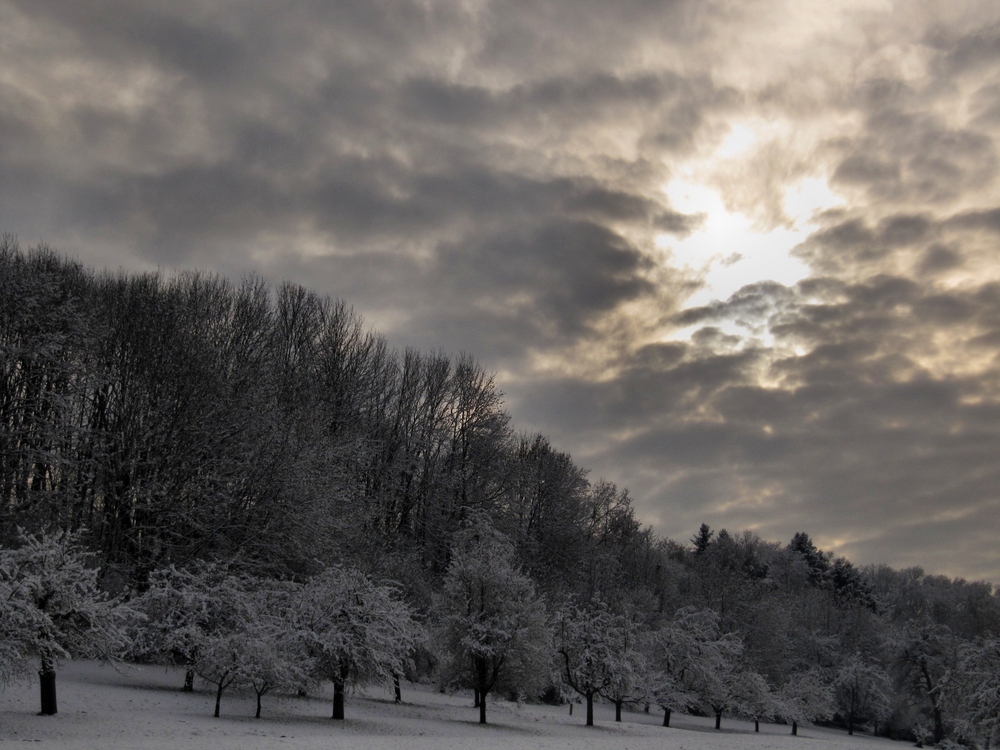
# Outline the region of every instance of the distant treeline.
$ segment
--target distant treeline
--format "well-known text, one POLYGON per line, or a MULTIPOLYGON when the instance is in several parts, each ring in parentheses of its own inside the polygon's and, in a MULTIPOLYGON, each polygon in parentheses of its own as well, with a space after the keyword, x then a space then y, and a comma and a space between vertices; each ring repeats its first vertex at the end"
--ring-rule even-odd
POLYGON ((636 519, 627 490, 595 480, 543 436, 516 432, 492 376, 468 356, 394 350, 347 306, 286 282, 275 289, 254 276, 237 283, 208 274, 97 274, 45 248, 24 251, 8 236, 0 248, 0 547, 17 547, 19 532, 78 531, 100 561, 101 582, 109 591, 146 590, 155 571, 216 562, 255 576, 300 582, 334 565, 348 565, 376 578, 399 581, 414 611, 427 614, 448 569, 455 538, 471 516, 485 516, 512 543, 517 564, 549 602, 597 602, 631 613, 652 630, 689 607, 714 610, 723 632, 740 636, 748 663, 777 690, 793 672, 831 668, 857 657, 882 665, 895 677, 892 726, 912 728, 923 718, 941 732, 940 695, 958 645, 1000 633, 1000 599, 989 583, 926 575, 921 569, 862 568, 817 549, 805 533, 784 544, 704 527, 692 541, 662 539, 636 519), (921 633, 931 633, 943 654, 908 663, 921 633))

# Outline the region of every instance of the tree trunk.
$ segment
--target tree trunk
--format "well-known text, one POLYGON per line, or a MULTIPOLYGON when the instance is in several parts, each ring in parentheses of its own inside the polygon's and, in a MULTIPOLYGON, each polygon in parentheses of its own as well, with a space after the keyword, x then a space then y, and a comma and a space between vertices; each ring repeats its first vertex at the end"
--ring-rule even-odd
POLYGON ((256 711, 255 716, 256 719, 259 719, 261 715, 261 693, 257 693, 256 711))
POLYGON ((754 720, 755 728, 755 733, 759 733, 759 719, 755 718, 754 720))
POLYGON ((573 705, 574 705, 572 701, 570 701, 569 706, 569 715, 572 716, 573 714, 573 705))
POLYGON ((481 704, 481 697, 480 693, 478 689, 474 689, 474 708, 479 708, 481 704))
POLYGON ((220 712, 221 698, 224 688, 224 680, 219 680, 218 686, 215 705, 214 715, 215 719, 220 717, 220 712))
POLYGON ((586 726, 594 726, 593 703, 593 694, 586 694, 586 726))
POLYGON ((721 724, 722 712, 717 710, 715 713, 715 729, 718 730, 721 728, 721 724))
POLYGON ((344 709, 344 691, 345 685, 343 680, 334 680, 334 687, 333 708, 332 719, 337 720, 344 720, 345 716, 344 709))
POLYGON ((663 727, 669 727, 670 725, 671 714, 671 710, 665 707, 664 712, 663 727))
POLYGON ((622 701, 615 701, 615 722, 621 722, 621 715, 622 701))
POLYGON ((848 728, 848 732, 849 736, 853 736, 854 732, 854 727, 853 714, 849 714, 847 722, 848 728))
POLYGON ((944 737, 943 722, 942 712, 939 707, 935 706, 933 710, 934 722, 934 736, 935 746, 941 743, 944 737))
POLYGON ((797 736, 797 732, 798 728, 797 722, 793 720, 792 725, 792 730, 791 732, 792 736, 797 736))
POLYGON ((486 693, 479 694, 477 690, 477 694, 479 697, 479 724, 486 724, 486 693))
POLYGON ((184 692, 193 692, 194 678, 195 674, 193 669, 187 669, 185 673, 185 677, 184 684, 182 690, 184 692))
POLYGON ((41 707, 40 715, 53 715, 57 713, 56 687, 56 675, 54 661, 51 656, 41 656, 41 666, 39 671, 41 707))
POLYGON ((398 704, 402 702, 401 697, 401 690, 400 677, 398 674, 394 674, 393 682, 394 684, 394 702, 398 704))

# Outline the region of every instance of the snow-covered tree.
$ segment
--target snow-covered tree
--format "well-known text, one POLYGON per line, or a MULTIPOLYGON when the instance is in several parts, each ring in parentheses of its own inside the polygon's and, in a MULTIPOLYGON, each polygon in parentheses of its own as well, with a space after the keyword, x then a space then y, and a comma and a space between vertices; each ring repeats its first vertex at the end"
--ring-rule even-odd
POLYGON ((714 712, 716 729, 721 728, 721 718, 726 711, 754 719, 769 713, 774 706, 766 682, 743 662, 743 641, 735 634, 721 632, 719 615, 711 609, 686 608, 679 611, 673 620, 651 636, 653 654, 658 667, 658 677, 654 686, 657 702, 665 711, 664 725, 669 726, 669 711, 694 706, 714 712))
POLYGON ((439 623, 436 640, 443 658, 445 682, 470 687, 477 692, 479 701, 480 723, 486 724, 486 697, 497 688, 503 687, 516 692, 537 692, 550 672, 551 637, 544 605, 530 578, 519 571, 514 562, 514 549, 507 537, 497 531, 484 519, 480 518, 458 534, 441 593, 435 600, 435 614, 439 623))
POLYGON ((759 723, 762 718, 768 717, 773 718, 779 711, 779 702, 762 675, 744 665, 742 669, 736 674, 732 691, 737 712, 742 715, 754 721, 755 732, 759 732, 759 723))
POLYGON ((0 645, 0 677, 8 680, 27 673, 29 660, 36 656, 40 661, 41 714, 51 715, 57 712, 56 689, 56 661, 60 658, 82 657, 112 659, 119 657, 129 645, 127 634, 129 622, 137 615, 132 609, 101 591, 98 585, 98 573, 77 535, 58 532, 38 536, 22 533, 20 537, 21 547, 14 549, 0 548, 0 616, 3 620, 3 639, 0 645))
POLYGON ((240 648, 243 634, 237 631, 223 631, 206 636, 199 645, 197 657, 192 667, 199 677, 215 687, 215 698, 214 717, 219 719, 222 695, 227 688, 238 682, 241 676, 240 668, 241 664, 240 648))
POLYGON ((948 626, 929 623, 919 624, 910 622, 895 640, 896 663, 901 687, 925 706, 933 723, 933 740, 935 744, 940 743, 945 737, 945 708, 948 702, 949 692, 955 680, 958 660, 958 642, 948 626))
POLYGON ((1000 639, 992 638, 964 645, 959 663, 962 685, 961 695, 963 708, 958 719, 959 726, 966 737, 978 740, 981 746, 996 747, 1000 744, 1000 639))
POLYGON ((626 616, 613 613, 603 601, 597 601, 585 607, 567 605, 558 610, 554 618, 555 649, 561 678, 566 685, 580 695, 586 702, 586 726, 593 726, 593 704, 595 696, 612 694, 624 697, 627 692, 635 691, 638 700, 640 691, 645 698, 645 690, 639 690, 638 679, 640 672, 645 672, 645 664, 637 655, 635 648, 626 645, 635 637, 625 635, 626 631, 634 627, 626 616))
POLYGON ((630 616, 624 615, 617 618, 616 627, 610 631, 607 654, 610 677, 605 687, 600 691, 602 696, 615 706, 615 721, 620 723, 622 706, 626 703, 647 703, 651 697, 651 687, 652 677, 649 662, 641 647, 642 640, 637 623, 630 616))
POLYGON ((262 697, 276 688, 301 686, 308 681, 308 658, 291 627, 290 599, 295 592, 294 586, 277 582, 242 579, 242 585, 233 586, 227 594, 233 617, 226 625, 202 636, 192 666, 199 676, 216 688, 215 718, 219 716, 221 699, 224 691, 231 686, 251 687, 257 697, 255 718, 260 718, 262 697))
POLYGON ((723 714, 728 713, 756 720, 767 710, 761 708, 767 705, 767 686, 765 680, 743 664, 743 645, 737 636, 717 638, 701 655, 705 662, 697 689, 701 702, 715 714, 715 728, 720 730, 723 714))
MULTIPOLYGON (((148 590, 135 603, 148 618, 137 639, 136 649, 149 657, 164 659, 187 666, 184 689, 191 692, 197 663, 210 639, 221 639, 240 630, 246 622, 246 593, 256 586, 251 579, 228 572, 224 566, 202 562, 186 569, 166 568, 150 574, 148 590)), ((218 654, 217 643, 213 652, 218 654)))
POLYGON ((347 683, 363 684, 380 679, 388 681, 401 672, 421 633, 421 629, 395 585, 376 583, 358 571, 334 565, 305 584, 292 605, 292 624, 300 645, 309 656, 313 673, 334 683, 333 719, 344 719, 344 696, 347 683))
POLYGON ((890 680, 884 669, 876 664, 865 661, 859 653, 847 661, 837 674, 834 683, 835 696, 838 708, 846 722, 849 734, 853 735, 855 726, 860 722, 880 721, 888 717, 890 710, 890 698, 892 691, 890 680))
POLYGON ((780 714, 792 724, 791 735, 797 735, 798 724, 827 718, 834 713, 834 699, 833 690, 818 669, 792 673, 782 688, 780 695, 780 714))
POLYGON ((718 637, 718 615, 712 611, 684 608, 678 612, 672 620, 646 635, 645 649, 649 656, 653 669, 651 684, 653 699, 664 711, 663 727, 669 727, 671 715, 674 711, 685 711, 698 703, 698 686, 704 682, 703 670, 709 663, 708 652, 712 651, 712 641, 718 637))
POLYGON ((256 695, 256 718, 261 718, 261 697, 275 689, 300 687, 309 681, 309 660, 301 641, 292 629, 292 602, 298 588, 289 584, 273 584, 249 594, 247 605, 250 616, 236 645, 239 656, 239 680, 250 687, 256 695))

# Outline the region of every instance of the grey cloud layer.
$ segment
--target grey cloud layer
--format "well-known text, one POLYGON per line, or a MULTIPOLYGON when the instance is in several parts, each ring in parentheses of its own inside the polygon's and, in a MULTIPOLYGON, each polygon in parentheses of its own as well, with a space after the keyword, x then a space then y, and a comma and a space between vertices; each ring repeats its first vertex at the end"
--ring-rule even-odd
POLYGON ((1000 580, 996 475, 1000 289, 994 249, 1000 237, 997 142, 1000 120, 1000 18, 987 2, 960 17, 925 1, 881 12, 848 2, 829 4, 835 19, 802 39, 802 5, 783 2, 496 2, 65 3, 54 0, 0 0, 0 230, 16 232, 24 245, 43 240, 90 263, 131 268, 192 266, 237 275, 251 269, 344 297, 398 344, 468 351, 503 374, 516 423, 543 431, 599 473, 627 485, 662 533, 685 538, 703 521, 783 540, 800 529, 862 562, 890 562, 1000 580), (848 200, 819 217, 813 235, 795 250, 813 275, 791 288, 759 280, 728 299, 692 309, 684 303, 701 278, 669 264, 654 242, 661 232, 678 239, 698 230, 707 217, 669 205, 661 188, 689 159, 711 152, 736 120, 786 120, 794 137, 765 144, 740 166, 711 177, 732 204, 781 225, 783 189, 802 176, 825 176, 848 200), (695 331, 688 339, 668 340, 679 328, 695 331))

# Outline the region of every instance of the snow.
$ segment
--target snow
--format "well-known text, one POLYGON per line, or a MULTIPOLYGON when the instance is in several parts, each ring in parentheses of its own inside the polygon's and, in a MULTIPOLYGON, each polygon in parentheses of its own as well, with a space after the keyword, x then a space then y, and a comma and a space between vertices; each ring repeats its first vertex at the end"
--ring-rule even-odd
POLYGON ((26 747, 98 750, 129 747, 138 750, 178 750, 185 747, 218 750, 340 750, 605 750, 889 750, 890 741, 801 725, 798 738, 790 736, 788 726, 761 724, 761 734, 753 734, 753 723, 724 719, 722 731, 711 729, 713 719, 673 714, 670 728, 662 728, 662 712, 625 712, 622 724, 613 723, 613 705, 595 706, 596 727, 583 727, 584 711, 579 705, 569 717, 568 708, 491 701, 489 725, 481 727, 469 693, 440 694, 431 686, 403 683, 403 705, 393 704, 391 687, 370 689, 347 696, 346 721, 331 721, 332 694, 328 691, 308 697, 265 696, 262 719, 254 720, 255 700, 252 692, 227 692, 223 698, 221 719, 213 719, 214 693, 206 687, 192 693, 182 693, 183 671, 154 666, 114 668, 83 660, 62 664, 58 671, 58 715, 40 717, 37 678, 6 687, 0 695, 0 748, 26 747))

